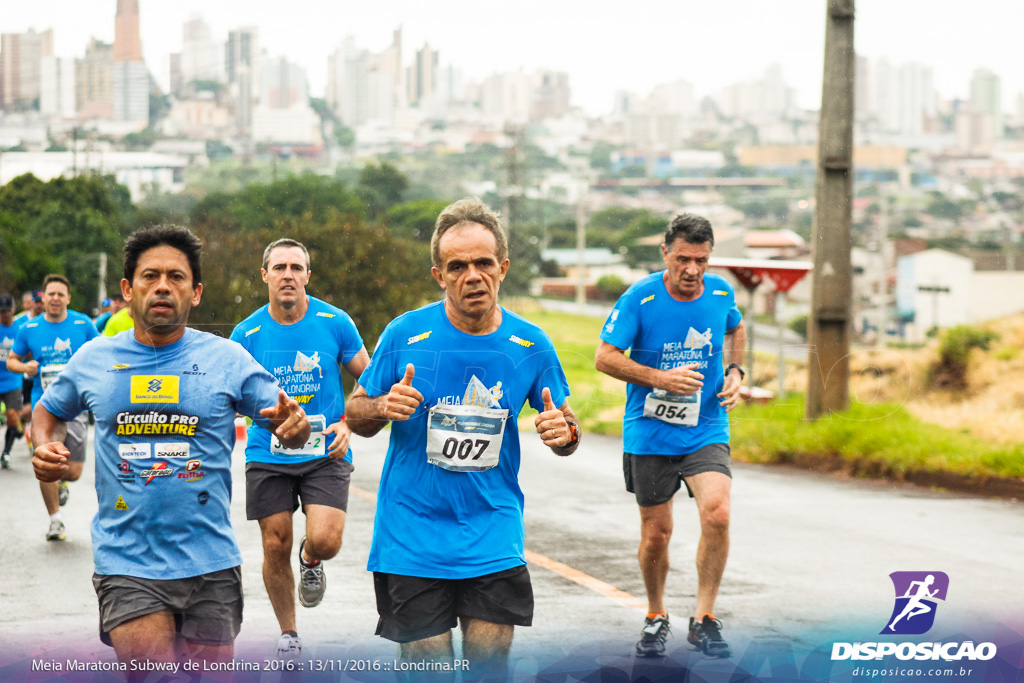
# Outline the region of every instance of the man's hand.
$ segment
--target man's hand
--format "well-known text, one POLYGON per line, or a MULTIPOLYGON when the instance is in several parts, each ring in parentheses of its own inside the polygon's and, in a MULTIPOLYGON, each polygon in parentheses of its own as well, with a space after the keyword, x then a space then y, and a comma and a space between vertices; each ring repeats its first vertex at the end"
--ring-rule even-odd
POLYGON ((728 413, 740 402, 740 389, 742 384, 742 380, 738 370, 732 370, 726 375, 723 386, 723 391, 716 395, 721 399, 720 406, 724 407, 728 413))
POLYGON ((545 445, 552 448, 559 448, 568 445, 571 440, 571 434, 565 416, 561 410, 555 406, 552 400, 550 391, 546 386, 542 392, 544 410, 538 414, 535 420, 536 429, 545 445))
POLYGON ((268 419, 276 425, 273 432, 285 448, 299 448, 306 442, 310 433, 310 425, 305 413, 298 403, 281 390, 278 397, 278 403, 271 407, 260 410, 260 414, 268 419))
POLYGON ((68 458, 70 453, 63 443, 55 441, 40 445, 35 448, 32 462, 35 475, 40 482, 55 482, 61 479, 69 469, 68 458))
POLYGON ((344 458, 348 451, 352 431, 347 425, 345 417, 343 416, 339 421, 328 426, 322 433, 326 437, 327 433, 337 435, 330 445, 328 451, 329 458, 337 459, 344 458))
POLYGON ((35 377, 38 372, 39 362, 35 360, 30 360, 24 364, 27 368, 23 374, 28 378, 35 377))
POLYGON ((385 400, 385 419, 392 421, 404 421, 409 419, 415 412, 424 399, 423 395, 412 386, 415 370, 414 365, 410 363, 407 366, 405 374, 402 380, 392 386, 385 400))
POLYGON ((699 365, 694 363, 667 370, 661 371, 658 377, 658 381, 655 387, 673 393, 683 395, 693 395, 702 388, 704 376, 695 370, 699 365))

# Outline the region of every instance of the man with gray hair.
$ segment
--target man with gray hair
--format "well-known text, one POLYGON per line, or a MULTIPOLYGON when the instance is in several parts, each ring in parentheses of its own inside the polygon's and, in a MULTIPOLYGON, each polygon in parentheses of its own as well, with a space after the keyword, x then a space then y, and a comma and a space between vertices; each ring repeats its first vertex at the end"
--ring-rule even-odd
POLYGON ((534 423, 541 441, 557 455, 569 456, 579 445, 580 432, 568 400, 569 387, 552 342, 540 328, 498 305, 498 290, 509 268, 507 241, 496 213, 472 197, 450 205, 438 217, 431 242, 432 274, 444 293, 443 300, 402 315, 388 325, 349 402, 349 425, 359 436, 373 436, 391 421, 390 444, 381 479, 368 569, 373 571, 379 618, 376 634, 398 643, 404 661, 455 664, 451 629, 461 622, 464 654, 474 678, 500 678, 504 673, 515 626, 530 626, 533 615, 533 594, 524 556, 523 494, 518 479, 520 452, 517 418, 527 400, 539 413, 534 423))
POLYGON ((307 608, 320 604, 327 586, 323 562, 335 556, 341 548, 351 474, 353 467, 340 371, 342 367, 357 380, 370 360, 358 330, 347 312, 305 293, 311 275, 308 249, 301 243, 285 237, 266 246, 261 273, 269 291, 269 302, 236 326, 230 338, 245 347, 264 368, 276 376, 283 390, 304 407, 312 426, 310 439, 301 449, 285 451, 269 431, 254 423, 249 429, 246 450, 246 518, 259 521, 264 551, 263 578, 282 632, 276 646, 277 657, 297 658, 302 651, 296 623, 294 576, 291 565, 293 515, 301 500, 306 520, 306 534, 299 544, 298 601, 307 608))

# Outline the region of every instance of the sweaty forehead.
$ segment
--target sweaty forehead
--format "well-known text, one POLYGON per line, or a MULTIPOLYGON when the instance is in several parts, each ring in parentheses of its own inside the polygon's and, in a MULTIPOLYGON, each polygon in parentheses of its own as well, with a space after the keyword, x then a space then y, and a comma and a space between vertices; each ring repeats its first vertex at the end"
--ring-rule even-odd
POLYGON ((677 238, 673 243, 671 248, 668 253, 670 257, 685 257, 695 259, 709 257, 712 250, 709 242, 697 244, 693 244, 677 238))
POLYGON ((44 291, 44 295, 48 295, 54 292, 57 292, 61 294, 68 294, 68 287, 61 282, 57 281, 54 281, 47 284, 44 291))
POLYGON ((268 256, 268 269, 272 268, 276 265, 299 265, 304 268, 306 267, 306 257, 301 248, 292 246, 281 246, 273 248, 268 256))
POLYGON ((449 229, 442 235, 438 244, 443 263, 451 259, 458 259, 462 260, 475 259, 488 256, 496 259, 497 243, 494 234, 484 226, 476 223, 463 223, 449 229))
POLYGON ((168 245, 160 245, 146 250, 140 254, 137 266, 137 270, 150 268, 160 270, 167 270, 176 269, 183 270, 191 276, 191 268, 185 253, 168 245))

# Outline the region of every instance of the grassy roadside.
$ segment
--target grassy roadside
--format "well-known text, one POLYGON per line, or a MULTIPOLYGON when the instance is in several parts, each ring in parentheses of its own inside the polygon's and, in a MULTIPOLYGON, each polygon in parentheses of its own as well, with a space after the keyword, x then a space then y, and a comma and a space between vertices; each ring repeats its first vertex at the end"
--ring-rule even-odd
MULTIPOLYGON (((806 464, 830 460, 852 474, 900 479, 912 472, 944 472, 966 477, 1024 478, 1024 444, 996 444, 981 440, 960 430, 945 428, 919 420, 898 403, 854 403, 849 411, 813 422, 804 419, 804 396, 793 392, 780 402, 739 406, 732 414, 732 446, 735 459, 753 463, 792 462, 806 464)), ((625 385, 598 372, 592 367, 602 320, 524 308, 518 312, 543 328, 554 341, 567 375, 572 393, 571 401, 585 432, 612 435, 621 434, 621 420, 624 412, 625 385)), ((532 429, 534 412, 526 408, 520 421, 521 429, 532 429)))

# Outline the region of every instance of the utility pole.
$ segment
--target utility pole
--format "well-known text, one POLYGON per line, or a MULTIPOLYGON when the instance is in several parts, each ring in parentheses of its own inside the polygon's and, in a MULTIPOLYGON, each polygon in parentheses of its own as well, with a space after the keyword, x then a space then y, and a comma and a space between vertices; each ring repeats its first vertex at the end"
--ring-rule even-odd
POLYGON ((847 408, 849 399, 849 354, 851 335, 852 272, 851 261, 851 215, 853 172, 853 121, 855 70, 854 29, 854 0, 828 0, 823 83, 819 131, 819 150, 816 183, 816 204, 812 240, 814 259, 811 311, 809 322, 809 373, 806 414, 811 419, 847 408))
POLYGON ((107 270, 107 254, 104 252, 99 252, 99 279, 97 295, 99 307, 102 307, 102 303, 107 297, 105 281, 107 270))
POLYGON ((585 256, 586 241, 585 228, 585 203, 589 187, 587 181, 583 180, 580 185, 580 194, 577 205, 576 218, 577 279, 576 290, 576 302, 579 315, 585 315, 586 301, 587 272, 585 256))

